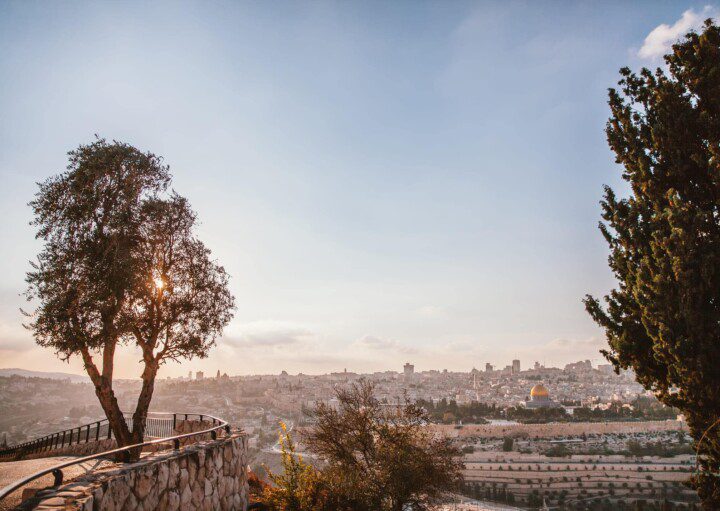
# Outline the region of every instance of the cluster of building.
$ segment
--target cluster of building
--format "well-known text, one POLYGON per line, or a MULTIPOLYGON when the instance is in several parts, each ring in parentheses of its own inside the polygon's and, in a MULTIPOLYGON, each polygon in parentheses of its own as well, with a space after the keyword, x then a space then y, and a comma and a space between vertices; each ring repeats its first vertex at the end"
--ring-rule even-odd
MULTIPOLYGON (((484 371, 472 369, 468 372, 441 370, 417 371, 412 363, 405 363, 401 372, 389 371, 361 374, 345 370, 322 375, 290 374, 284 371, 274 375, 230 376, 219 372, 209 378, 202 371, 190 372, 187 377, 162 379, 156 382, 152 406, 155 411, 205 412, 221 416, 246 429, 259 445, 274 441, 277 422, 302 423, 305 419, 305 412, 319 402, 336 405, 336 386, 350 384, 363 378, 374 383, 377 398, 391 405, 406 400, 438 403, 443 400, 460 405, 481 402, 502 409, 509 407, 545 408, 582 406, 602 407, 612 403, 629 403, 644 391, 629 373, 617 375, 607 366, 593 367, 589 361, 582 361, 560 368, 546 367, 536 362, 531 369, 522 370, 520 360, 514 360, 507 366, 499 370, 486 363, 484 371)), ((0 423, 0 432, 5 431, 11 442, 94 420, 102 415, 90 383, 75 383, 69 388, 67 382, 18 377, 11 377, 0 382, 0 416, 5 417, 0 423), (28 402, 35 403, 42 412, 42 418, 26 411, 28 402), (73 416, 68 412, 75 407, 73 416)), ((140 389, 140 380, 117 380, 115 386, 120 406, 126 409, 133 409, 140 389)))
POLYGON ((544 408, 588 406, 601 407, 613 402, 629 403, 645 392, 631 373, 615 374, 609 366, 594 367, 588 360, 567 365, 563 368, 547 367, 537 362, 529 369, 521 370, 521 360, 514 360, 507 366, 499 370, 486 363, 484 372, 472 368, 469 372, 441 370, 416 371, 414 364, 406 363, 401 372, 389 371, 360 374, 346 370, 321 375, 289 374, 285 371, 274 375, 229 376, 218 371, 214 377, 206 377, 201 370, 187 377, 163 380, 157 383, 153 405, 157 410, 185 408, 195 411, 212 411, 238 424, 251 433, 258 444, 274 441, 277 422, 302 423, 305 419, 305 412, 321 401, 333 406, 337 404, 335 395, 337 386, 350 384, 364 378, 374 383, 377 398, 391 405, 406 400, 438 403, 443 400, 461 405, 476 401, 501 408, 513 407, 544 408))

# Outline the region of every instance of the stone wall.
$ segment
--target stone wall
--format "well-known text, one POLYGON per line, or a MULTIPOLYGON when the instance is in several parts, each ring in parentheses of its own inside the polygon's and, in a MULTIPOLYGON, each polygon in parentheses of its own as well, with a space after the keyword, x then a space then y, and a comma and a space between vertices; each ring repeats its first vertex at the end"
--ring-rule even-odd
MULTIPOLYGON (((204 420, 203 421, 197 420, 182 420, 177 422, 174 431, 174 435, 180 435, 200 431, 211 428, 213 426, 212 422, 204 420)), ((204 434, 181 439, 179 443, 183 446, 200 441, 211 439, 211 434, 209 433, 204 434)))
POLYGON ((248 497, 247 474, 247 437, 241 433, 234 433, 214 441, 202 441, 176 450, 162 451, 146 455, 140 461, 130 464, 117 464, 89 473, 57 488, 42 490, 18 508, 24 510, 128 511, 223 510, 246 510, 248 497))
POLYGON ((599 435, 608 434, 671 431, 687 430, 687 426, 684 422, 671 420, 664 421, 610 422, 547 423, 543 424, 487 425, 470 424, 459 427, 452 425, 431 425, 433 429, 444 436, 453 437, 502 438, 506 436, 517 437, 557 438, 594 434, 599 435))

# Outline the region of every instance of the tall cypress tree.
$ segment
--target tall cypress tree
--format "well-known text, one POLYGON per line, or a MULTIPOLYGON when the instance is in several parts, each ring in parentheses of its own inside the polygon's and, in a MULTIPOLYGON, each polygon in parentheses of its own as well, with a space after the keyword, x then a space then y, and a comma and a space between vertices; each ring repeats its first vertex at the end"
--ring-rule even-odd
POLYGON ((720 303, 720 28, 709 19, 700 33, 691 32, 665 56, 667 71, 642 69, 638 74, 622 68, 619 88, 608 91, 611 116, 606 127, 607 138, 632 192, 620 199, 609 186, 605 188, 600 229, 610 248, 609 264, 619 284, 605 299, 605 305, 588 295, 584 302, 589 313, 605 330, 610 349, 602 352, 617 370, 633 368, 640 383, 653 391, 661 401, 684 411, 699 457, 699 470, 691 479, 706 509, 720 509, 720 303))

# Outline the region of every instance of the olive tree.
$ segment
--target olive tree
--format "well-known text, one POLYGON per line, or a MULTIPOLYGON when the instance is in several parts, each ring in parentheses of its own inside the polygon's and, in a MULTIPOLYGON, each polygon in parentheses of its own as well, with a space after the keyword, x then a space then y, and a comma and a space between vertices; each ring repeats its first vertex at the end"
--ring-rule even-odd
POLYGON ((169 189, 170 179, 169 169, 157 155, 142 152, 128 144, 97 139, 70 152, 68 170, 39 184, 39 190, 31 203, 38 239, 43 241, 43 247, 26 278, 28 284, 27 297, 35 308, 27 313, 29 327, 39 345, 52 349, 63 361, 75 356, 81 357, 118 444, 123 446, 141 442, 156 376, 161 365, 170 360, 205 356, 233 315, 234 299, 228 288, 228 274, 211 257, 210 251, 193 233, 196 217, 187 200, 169 189), (136 346, 142 354, 142 384, 130 427, 119 406, 113 387, 114 357, 120 345, 136 346))

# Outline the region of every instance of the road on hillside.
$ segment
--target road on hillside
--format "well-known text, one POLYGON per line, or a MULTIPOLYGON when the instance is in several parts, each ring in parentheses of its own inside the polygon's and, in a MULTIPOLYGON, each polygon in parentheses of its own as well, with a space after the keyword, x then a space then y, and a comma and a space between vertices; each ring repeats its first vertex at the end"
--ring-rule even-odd
MULTIPOLYGON (((76 458, 73 457, 51 457, 38 459, 9 462, 0 462, 0 489, 18 480, 37 472, 76 458)), ((0 511, 6 511, 20 504, 23 488, 43 488, 52 486, 53 480, 52 475, 46 475, 17 490, 0 502, 0 511)), ((92 460, 63 469, 65 483, 66 481, 112 463, 102 460, 92 460)))
POLYGON ((451 494, 456 502, 444 504, 441 508, 442 511, 523 511, 523 508, 487 501, 474 499, 457 494, 451 494))

